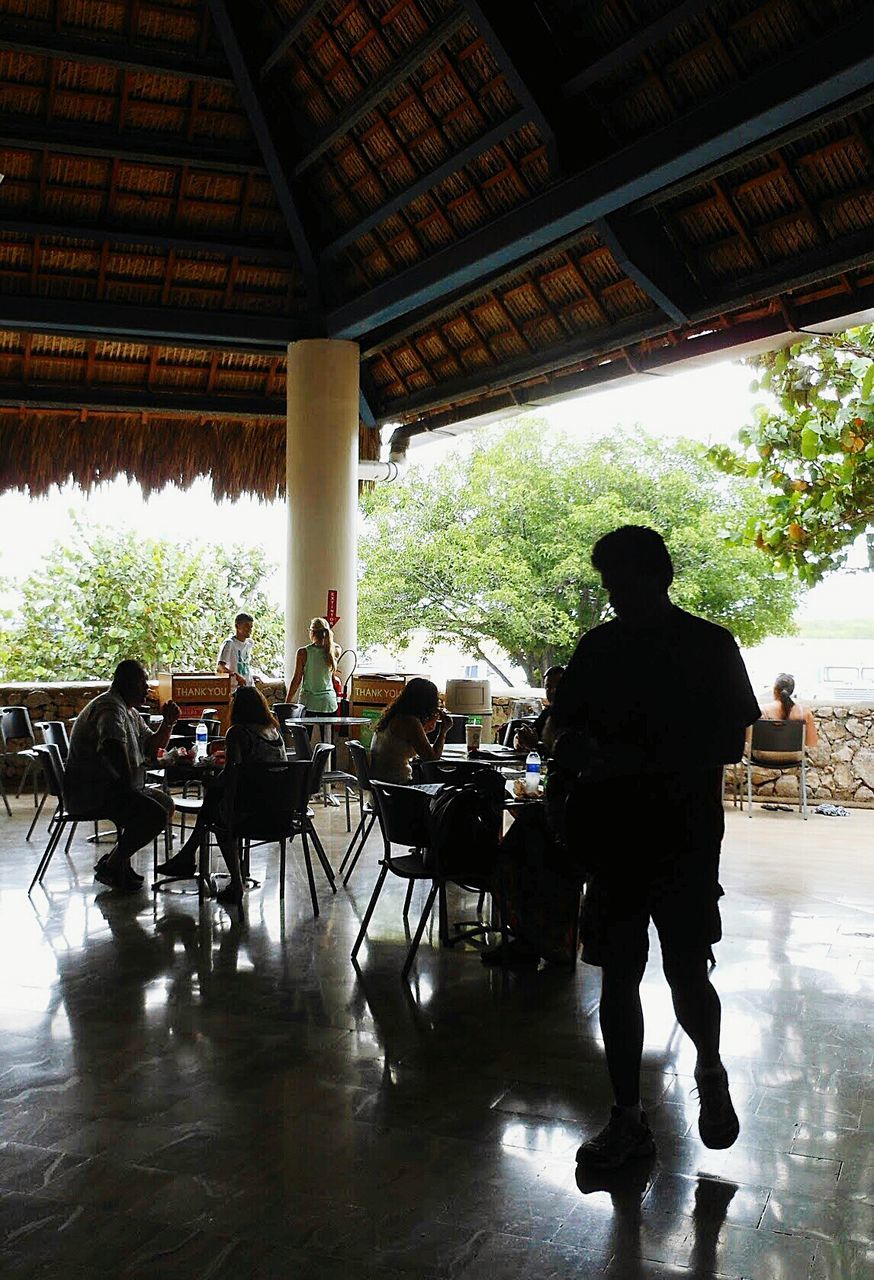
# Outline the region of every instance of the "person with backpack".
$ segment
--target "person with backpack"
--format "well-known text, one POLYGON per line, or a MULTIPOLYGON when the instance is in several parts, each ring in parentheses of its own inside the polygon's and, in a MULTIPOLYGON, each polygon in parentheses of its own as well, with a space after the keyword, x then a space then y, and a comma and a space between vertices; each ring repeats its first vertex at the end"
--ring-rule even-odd
POLYGON ((370 772, 372 779, 389 783, 406 784, 412 782, 412 761, 416 758, 427 761, 440 759, 452 721, 447 712, 440 707, 438 690, 434 682, 416 676, 406 684, 398 699, 387 708, 377 723, 371 746, 370 772), (428 737, 439 724, 439 729, 435 743, 431 743, 428 737))
POLYGON ((722 766, 741 757, 745 728, 760 716, 736 640, 728 631, 674 606, 668 594, 674 575, 672 559, 661 536, 650 528, 626 525, 600 538, 591 554, 616 617, 582 636, 558 689, 546 738, 561 769, 547 780, 547 797, 570 771, 569 759, 577 754, 578 783, 564 786, 563 840, 587 880, 581 926, 584 962, 602 967, 600 1023, 615 1102, 608 1125, 578 1148, 578 1164, 609 1170, 654 1152, 654 1140, 639 1099, 644 1025, 639 988, 647 961, 649 920, 655 923, 677 1020, 696 1046, 700 1137, 708 1148, 732 1146, 740 1131, 720 1053, 720 1000, 709 979, 707 962, 719 914, 718 864, 724 825, 721 791, 722 766))

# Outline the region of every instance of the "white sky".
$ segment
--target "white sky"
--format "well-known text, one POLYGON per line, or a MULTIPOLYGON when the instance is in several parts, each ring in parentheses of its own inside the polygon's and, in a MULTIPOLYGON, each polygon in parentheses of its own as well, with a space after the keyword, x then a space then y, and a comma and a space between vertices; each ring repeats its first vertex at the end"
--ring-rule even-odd
MULTIPOLYGON (((104 485, 88 497, 70 486, 38 501, 21 494, 0 494, 0 527, 7 532, 0 551, 0 575, 20 580, 31 570, 56 539, 64 537, 72 510, 84 514, 90 521, 130 527, 144 534, 219 542, 240 542, 263 547, 269 559, 280 563, 269 590, 280 604, 284 596, 285 514, 283 504, 266 505, 250 499, 214 504, 206 480, 184 492, 171 488, 145 502, 137 486, 121 482, 104 485)), ((749 392, 753 371, 728 361, 680 373, 648 375, 644 382, 581 395, 549 409, 531 412, 554 426, 588 439, 616 428, 640 425, 650 434, 662 436, 684 435, 710 443, 730 441, 748 419, 757 398, 749 392)), ((808 594, 798 616, 805 618, 874 618, 874 575, 835 574, 808 594)), ((455 445, 444 436, 410 449, 410 460, 425 465, 437 465, 455 445)))

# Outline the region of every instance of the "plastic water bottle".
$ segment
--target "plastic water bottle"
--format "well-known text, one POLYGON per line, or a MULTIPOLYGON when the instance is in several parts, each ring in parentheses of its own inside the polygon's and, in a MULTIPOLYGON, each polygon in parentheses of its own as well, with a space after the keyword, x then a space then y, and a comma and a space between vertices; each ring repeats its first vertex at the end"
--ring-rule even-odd
POLYGON ((526 757, 526 769, 524 781, 524 792, 529 795, 537 795, 540 787, 541 771, 541 759, 539 753, 533 749, 526 757))
POLYGON ((195 736, 195 753, 197 760, 205 757, 207 753, 208 733, 207 725, 202 721, 196 725, 195 736))

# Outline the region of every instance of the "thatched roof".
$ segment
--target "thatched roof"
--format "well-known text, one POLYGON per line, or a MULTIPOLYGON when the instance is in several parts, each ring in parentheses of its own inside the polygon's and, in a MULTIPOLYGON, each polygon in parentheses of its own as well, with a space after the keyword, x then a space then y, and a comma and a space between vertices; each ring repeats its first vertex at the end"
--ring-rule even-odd
POLYGON ((428 427, 511 405, 533 403, 621 376, 854 315, 874 302, 873 17, 867 0, 635 0, 468 0, 77 0, 0 0, 0 485, 72 474, 83 483, 120 470, 152 486, 207 466, 218 492, 277 492, 287 342, 305 336, 352 337, 362 343, 363 420, 428 427), (232 472, 216 439, 245 439, 252 470, 232 472))

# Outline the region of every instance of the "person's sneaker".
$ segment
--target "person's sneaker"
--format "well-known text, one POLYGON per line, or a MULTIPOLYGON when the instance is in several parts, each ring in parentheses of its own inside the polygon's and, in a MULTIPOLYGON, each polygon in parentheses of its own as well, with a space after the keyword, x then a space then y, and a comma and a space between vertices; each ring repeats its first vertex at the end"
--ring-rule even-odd
POLYGON ((653 1155, 656 1149, 653 1136, 643 1112, 638 1120, 629 1117, 614 1105, 609 1123, 596 1135, 581 1145, 576 1154, 577 1163, 602 1170, 618 1168, 629 1161, 653 1155))
POLYGON ((727 1073, 722 1064, 715 1067, 695 1071, 695 1078, 699 1095, 699 1134, 704 1145, 711 1149, 726 1149, 736 1141, 740 1130, 739 1121, 730 1097, 727 1073))
POLYGON ((167 878, 178 879, 195 878, 197 871, 194 855, 181 852, 161 863, 158 864, 156 869, 159 874, 167 878))

